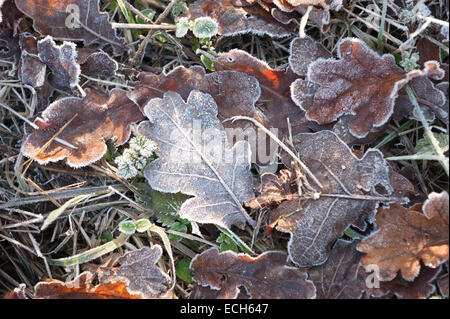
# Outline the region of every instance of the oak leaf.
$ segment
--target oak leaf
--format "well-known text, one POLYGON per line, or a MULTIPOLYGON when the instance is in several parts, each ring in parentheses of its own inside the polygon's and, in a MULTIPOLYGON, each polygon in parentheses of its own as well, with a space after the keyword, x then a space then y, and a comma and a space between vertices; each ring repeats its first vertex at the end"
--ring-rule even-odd
POLYGON ((440 267, 435 268, 421 267, 420 274, 412 281, 408 281, 398 276, 391 281, 379 282, 379 288, 371 288, 367 290, 371 295, 378 298, 391 295, 392 294, 401 299, 426 299, 436 291, 435 285, 433 283, 440 271, 440 267))
POLYGON ((38 55, 40 60, 50 69, 52 73, 49 78, 55 88, 63 90, 73 90, 79 85, 79 77, 81 72, 80 67, 76 60, 77 53, 75 43, 64 41, 62 45, 58 46, 50 36, 49 36, 37 42, 38 55))
POLYGON ((337 137, 333 132, 325 130, 314 134, 305 133, 294 136, 293 141, 300 158, 322 185, 322 189, 317 187, 317 198, 304 196, 283 203, 270 213, 270 224, 276 224, 276 230, 290 233, 291 237, 287 247, 291 259, 301 267, 316 266, 324 263, 327 259, 332 245, 351 224, 361 229, 365 229, 365 220, 372 220, 379 204, 393 200, 389 197, 393 192, 389 178, 389 169, 381 152, 375 149, 368 150, 361 159, 356 157, 348 146, 337 137))
POLYGON ((295 25, 285 25, 273 19, 270 13, 259 7, 239 7, 234 5, 233 1, 225 0, 219 0, 215 1, 207 0, 198 0, 190 5, 186 17, 192 20, 204 16, 208 16, 216 20, 219 25, 218 31, 220 35, 227 36, 232 36, 247 33, 252 33, 260 35, 266 34, 272 37, 280 38, 289 36, 295 31, 295 25))
MULTIPOLYGON (((261 90, 257 80, 252 76, 240 72, 228 71, 220 71, 207 74, 203 67, 195 66, 188 69, 181 65, 170 72, 157 75, 152 73, 144 72, 140 73, 137 81, 129 83, 135 89, 129 93, 129 97, 143 108, 150 99, 156 97, 162 97, 163 93, 170 90, 179 93, 183 99, 187 99, 192 90, 198 90, 211 95, 217 104, 218 108, 218 119, 222 121, 235 116, 241 115, 251 117, 264 124, 267 120, 263 113, 255 108, 255 104, 261 94, 261 90)), ((240 140, 247 139, 250 144, 252 152, 252 161, 261 165, 265 165, 272 160, 272 156, 259 151, 258 137, 262 134, 251 134, 258 131, 246 122, 240 121, 234 122, 228 121, 223 123, 224 127, 229 128, 227 132, 229 140, 235 142, 240 140)))
POLYGON ((143 119, 143 115, 138 106, 127 97, 127 92, 119 89, 113 89, 109 95, 96 90, 86 89, 86 96, 82 98, 71 97, 61 99, 48 106, 41 116, 43 120, 35 122, 41 127, 33 131, 27 138, 22 148, 22 152, 25 156, 34 158, 41 165, 66 159, 69 166, 76 168, 86 166, 102 158, 107 149, 105 141, 113 137, 117 137, 116 144, 121 145, 128 141, 131 133, 130 124, 143 119), (73 145, 76 149, 71 148, 54 141, 44 150, 40 149, 72 118, 72 122, 66 127, 58 137, 73 145))
POLYGON ((77 40, 83 41, 86 46, 96 43, 103 44, 112 44, 115 54, 121 54, 126 48, 126 44, 124 39, 118 37, 109 20, 109 15, 104 12, 100 12, 99 5, 99 0, 15 0, 18 9, 34 20, 34 29, 44 35, 49 35, 58 38, 77 40))
POLYGON ((423 70, 414 70, 406 74, 396 65, 394 57, 388 54, 381 56, 367 47, 364 43, 357 39, 347 38, 341 41, 338 46, 338 52, 339 60, 327 59, 320 59, 309 65, 306 81, 302 79, 297 80, 292 86, 291 91, 293 100, 306 112, 306 117, 320 124, 332 123, 343 115, 349 114, 355 116, 350 126, 350 133, 356 137, 363 138, 369 133, 372 127, 378 127, 387 122, 393 112, 394 103, 400 89, 413 78, 421 76, 426 76, 436 79, 442 78, 445 74, 436 61, 427 61, 423 70), (306 100, 301 98, 302 94, 297 94, 297 90, 302 90, 303 84, 314 88, 306 100))
POLYGON ((228 52, 220 54, 215 62, 215 67, 217 71, 230 70, 246 73, 255 77, 258 81, 261 88, 261 94, 258 105, 264 115, 265 121, 262 123, 268 128, 274 128, 278 129, 278 138, 289 137, 289 127, 287 119, 288 118, 293 134, 304 132, 309 132, 318 125, 305 119, 304 112, 294 103, 290 97, 290 86, 298 77, 291 69, 283 70, 274 70, 265 62, 254 57, 245 51, 234 49, 228 52))
POLYGON ((80 64, 82 74, 96 77, 101 76, 108 77, 116 75, 118 68, 118 63, 113 59, 105 52, 96 48, 79 48, 77 51, 77 63, 80 64))
POLYGON ((221 252, 216 248, 211 248, 196 256, 191 262, 190 269, 193 274, 193 279, 198 285, 208 287, 219 292, 216 298, 223 299, 233 299, 237 297, 240 292, 240 287, 244 286, 247 293, 251 299, 310 299, 315 297, 315 288, 313 283, 307 279, 307 275, 305 271, 288 265, 288 258, 285 252, 277 251, 268 251, 255 257, 252 257, 246 254, 236 254, 230 251, 221 252))
POLYGON ((428 267, 435 268, 448 259, 449 250, 448 241, 448 193, 438 194, 432 193, 423 206, 423 213, 417 211, 417 207, 408 209, 396 204, 391 204, 390 208, 380 208, 376 216, 376 222, 378 230, 369 237, 363 240, 358 246, 358 250, 366 253, 362 261, 364 267, 374 264, 380 268, 380 280, 389 281, 396 277, 398 270, 405 280, 411 281, 418 276, 421 267, 420 260, 428 267))
POLYGON ((308 270, 308 277, 315 284, 317 291, 317 299, 357 299, 362 297, 366 285, 359 274, 360 262, 363 254, 356 250, 357 241, 349 242, 338 240, 335 244, 326 263, 322 265, 313 267, 308 270))
POLYGON ((246 221, 254 225, 253 221, 242 207, 242 203, 253 197, 253 183, 250 168, 250 153, 249 144, 243 140, 238 142, 230 149, 226 134, 217 118, 217 105, 212 97, 208 94, 195 90, 190 93, 186 103, 179 94, 171 91, 165 93, 163 99, 157 98, 150 100, 144 108, 144 112, 150 121, 140 123, 138 133, 158 143, 158 159, 150 163, 145 170, 145 176, 152 189, 163 192, 174 193, 180 192, 194 197, 184 202, 179 211, 180 216, 189 220, 201 223, 212 223, 222 226, 229 227, 234 224, 243 227, 246 221))
POLYGON ((67 283, 56 280, 38 283, 35 287, 35 299, 161 299, 172 298, 172 291, 168 288, 170 281, 170 277, 154 264, 161 258, 162 250, 160 246, 156 245, 151 248, 146 247, 127 253, 117 261, 121 265, 117 267, 100 267, 97 272, 99 282, 98 286, 93 284, 94 274, 88 271, 85 271, 72 281, 67 283))

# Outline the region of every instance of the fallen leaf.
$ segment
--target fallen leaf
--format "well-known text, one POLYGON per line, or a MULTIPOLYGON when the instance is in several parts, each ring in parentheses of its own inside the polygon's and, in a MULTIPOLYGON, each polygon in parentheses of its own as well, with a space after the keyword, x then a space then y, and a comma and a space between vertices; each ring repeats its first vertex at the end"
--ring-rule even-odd
POLYGON ((308 277, 315 284, 317 291, 317 299, 360 299, 365 289, 365 283, 359 275, 360 259, 364 255, 356 250, 357 241, 351 242, 347 242, 339 239, 335 244, 326 263, 325 264, 308 269, 308 277))
POLYGON ((396 65, 394 57, 388 54, 381 56, 367 47, 364 43, 357 39, 347 38, 341 41, 338 46, 338 52, 339 60, 327 59, 320 59, 309 65, 307 81, 300 79, 293 84, 292 97, 295 103, 305 110, 307 119, 313 120, 320 124, 332 123, 344 114, 350 114, 355 116, 350 126, 350 133, 356 137, 361 138, 365 137, 373 127, 378 127, 386 123, 392 114, 395 100, 400 89, 413 78, 421 76, 426 76, 436 79, 441 79, 445 75, 436 61, 427 61, 423 70, 414 70, 406 74, 396 65), (303 90, 301 85, 307 85, 308 90, 313 87, 313 97, 306 95, 308 99, 302 99, 302 94, 297 94, 297 90, 303 90))
POLYGON ((308 36, 304 38, 296 38, 292 41, 290 46, 289 61, 289 65, 293 72, 299 76, 304 77, 307 75, 309 65, 317 60, 321 58, 327 59, 332 57, 332 54, 320 43, 315 41, 310 37, 308 36))
POLYGON ((389 169, 381 152, 375 149, 369 149, 361 159, 357 158, 349 147, 343 142, 331 131, 322 131, 314 134, 305 133, 294 136, 293 141, 300 158, 322 185, 321 189, 317 188, 317 194, 306 197, 307 191, 299 198, 284 202, 277 208, 271 212, 269 224, 276 224, 276 230, 290 233, 291 237, 288 246, 289 257, 301 267, 317 266, 324 263, 327 259, 332 245, 351 224, 361 229, 365 229, 365 220, 372 220, 380 202, 390 202, 389 197, 393 191, 389 179, 389 169), (313 199, 314 195, 319 198, 313 199))
POLYGON ((82 98, 71 97, 61 99, 49 105, 42 115, 43 123, 39 122, 41 128, 33 131, 27 138, 22 149, 23 155, 34 158, 39 163, 44 165, 48 163, 66 159, 69 166, 76 168, 86 166, 102 158, 107 149, 105 142, 110 138, 117 136, 116 144, 121 145, 128 141, 131 133, 130 124, 143 119, 143 115, 138 106, 127 97, 127 92, 119 89, 113 89, 109 95, 99 91, 85 89, 86 96, 82 98), (77 115, 58 137, 78 148, 73 149, 54 141, 45 149, 41 151, 42 147, 75 115, 77 115))
POLYGON ((20 70, 20 78, 23 83, 31 86, 35 88, 43 87, 46 82, 46 71, 47 67, 46 64, 41 61, 38 56, 37 41, 35 37, 28 33, 24 33, 20 35, 19 42, 21 51, 20 70))
POLYGON ((217 105, 212 97, 208 94, 195 90, 190 93, 186 103, 179 94, 171 91, 165 93, 163 99, 157 98, 150 100, 144 108, 144 112, 150 121, 140 123, 138 133, 158 143, 158 159, 150 163, 146 168, 144 174, 152 189, 163 192, 174 193, 180 192, 194 197, 184 202, 179 211, 180 217, 200 223, 212 223, 222 226, 229 227, 234 224, 242 227, 247 220, 253 226, 254 222, 242 207, 242 203, 253 197, 253 186, 252 175, 250 171, 250 153, 249 144, 244 141, 237 142, 233 147, 229 148, 226 134, 217 118, 217 105))
POLYGON ((145 247, 141 249, 129 252, 119 259, 120 266, 116 267, 101 267, 97 269, 99 284, 94 286, 93 282, 94 276, 91 272, 85 271, 72 281, 65 283, 57 280, 53 280, 45 282, 39 282, 35 287, 35 299, 161 299, 172 298, 172 291, 167 288, 170 282, 170 277, 154 264, 160 259, 162 252, 160 245, 155 245, 151 248, 145 247))
POLYGON ((198 0, 190 5, 186 17, 192 20, 201 17, 208 16, 216 20, 219 25, 219 34, 223 36, 232 36, 247 33, 253 33, 259 35, 268 35, 277 38, 286 37, 292 34, 295 29, 295 25, 285 25, 273 19, 270 13, 259 7, 240 7, 233 5, 233 1, 225 0, 218 0, 214 1, 208 0, 198 0))
POLYGON ((62 45, 58 46, 50 36, 47 37, 37 42, 38 55, 40 60, 47 65, 47 67, 51 70, 51 74, 49 78, 54 87, 61 90, 72 91, 79 85, 79 78, 81 70, 79 65, 76 61, 77 52, 76 51, 76 45, 73 43, 64 41, 62 45))
POLYGON ((277 205, 286 200, 291 200, 294 198, 298 198, 298 190, 296 186, 295 174, 291 170, 283 169, 278 175, 266 173, 261 176, 261 187, 259 196, 250 200, 245 206, 252 209, 256 209, 271 205, 277 205))
POLYGON ((92 76, 96 77, 100 76, 109 77, 116 75, 118 68, 118 63, 113 59, 105 52, 96 48, 94 50, 87 48, 79 48, 77 51, 77 63, 79 63, 81 68, 81 73, 88 76, 92 76))
MULTIPOLYGON (((445 95, 442 91, 435 87, 434 83, 427 77, 418 77, 411 80, 408 85, 412 90, 428 122, 433 122, 435 118, 435 114, 437 114, 439 118, 448 117, 448 113, 444 108, 446 101, 445 95)), ((395 102, 394 113, 393 118, 399 121, 404 118, 419 120, 414 111, 414 107, 407 95, 406 91, 403 89, 399 92, 399 96, 395 102)))
POLYGON ((244 286, 251 299, 310 299, 315 297, 315 288, 312 282, 308 280, 306 272, 302 270, 288 265, 288 257, 284 252, 278 251, 268 251, 256 257, 252 257, 245 254, 236 254, 230 251, 220 253, 217 248, 211 248, 193 258, 190 269, 193 274, 193 278, 197 285, 206 286, 214 290, 219 291, 217 298, 222 299, 233 299, 237 297, 240 292, 239 286, 244 286))
POLYGON ((411 281, 419 275, 421 259, 427 267, 435 268, 447 260, 449 251, 448 243, 448 194, 445 201, 445 193, 439 194, 432 193, 423 206, 424 214, 412 209, 408 209, 396 204, 391 204, 390 208, 380 208, 376 216, 376 222, 378 230, 359 244, 357 249, 368 254, 361 260, 365 268, 373 264, 379 266, 380 280, 389 281, 396 277, 398 270, 405 280, 411 281))
POLYGON ((448 298, 449 296, 449 276, 448 271, 447 273, 441 276, 438 280, 438 286, 441 293, 444 297, 448 298))
MULTIPOLYGON (((211 95, 217 104, 218 108, 218 117, 220 121, 240 115, 251 117, 264 124, 267 120, 260 110, 256 109, 255 104, 262 93, 257 80, 253 77, 240 72, 228 71, 222 71, 206 74, 204 67, 194 66, 188 69, 182 66, 176 68, 170 72, 159 75, 143 72, 139 73, 138 81, 129 83, 135 89, 128 94, 130 98, 143 108, 150 99, 156 97, 161 97, 165 91, 176 91, 185 101, 192 90, 198 90, 211 95)), ((252 161, 261 165, 265 165, 273 159, 273 153, 276 149, 276 145, 271 144, 267 147, 273 151, 266 153, 265 147, 259 147, 258 139, 261 134, 251 125, 247 122, 239 121, 233 123, 229 121, 222 124, 227 128, 228 139, 235 142, 246 139, 250 143, 252 154, 252 161)))
POLYGON ((255 77, 258 81, 261 88, 261 94, 258 105, 265 118, 264 125, 268 128, 274 128, 278 129, 278 138, 289 137, 289 127, 287 119, 288 118, 294 135, 301 132, 310 132, 311 123, 305 120, 304 112, 294 103, 290 97, 290 84, 299 77, 291 70, 274 70, 265 62, 255 58, 245 51, 234 49, 225 53, 221 53, 215 62, 215 67, 217 71, 226 70, 231 70, 246 73, 255 77))
POLYGON ((25 294, 25 288, 26 288, 25 284, 20 284, 19 287, 18 287, 14 289, 2 296, 0 296, 0 299, 27 299, 27 298, 25 294))
POLYGON ((393 293, 398 299, 425 299, 427 298, 436 291, 436 289, 433 282, 440 270, 440 267, 435 268, 421 267, 420 274, 412 281, 408 281, 400 277, 397 277, 390 281, 384 282, 379 282, 379 288, 371 288, 366 290, 373 296, 379 298, 393 293))
POLYGON ((111 44, 115 54, 119 54, 126 50, 126 43, 124 39, 117 36, 116 32, 112 27, 107 13, 100 12, 99 5, 99 0, 15 0, 18 9, 34 20, 34 29, 43 35, 49 35, 58 38, 77 40, 83 41, 86 46, 96 43, 104 45, 111 44))
POLYGON ((16 55, 19 51, 19 45, 18 41, 19 39, 17 31, 17 26, 21 20, 22 14, 15 5, 14 0, 0 0, 0 58, 5 59, 16 55))

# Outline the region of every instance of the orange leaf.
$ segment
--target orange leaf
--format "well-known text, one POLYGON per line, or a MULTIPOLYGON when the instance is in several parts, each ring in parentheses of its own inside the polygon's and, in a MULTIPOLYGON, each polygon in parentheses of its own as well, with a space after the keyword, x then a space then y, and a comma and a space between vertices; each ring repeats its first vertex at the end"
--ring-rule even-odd
POLYGON ((40 128, 29 135, 22 149, 23 154, 28 157, 32 157, 41 164, 67 159, 67 165, 76 168, 86 166, 102 158, 107 149, 105 141, 115 136, 117 145, 122 145, 130 138, 130 124, 145 118, 138 106, 127 97, 127 92, 119 89, 113 89, 109 95, 99 91, 86 89, 86 96, 82 98, 71 97, 61 99, 53 103, 42 113, 43 123, 40 123, 40 128), (78 148, 73 149, 54 141, 43 151, 38 152, 73 116, 77 115, 58 137, 78 148))
POLYGON ((374 263, 380 270, 380 280, 385 281, 393 280, 399 270, 403 278, 410 281, 414 279, 420 272, 420 261, 422 260, 426 266, 435 268, 448 259, 449 250, 448 241, 449 234, 448 229, 448 193, 437 194, 431 193, 423 208, 425 215, 415 210, 405 208, 396 204, 391 204, 391 208, 380 208, 375 219, 379 230, 363 241, 357 246, 360 251, 367 253, 361 263, 366 267, 374 263))

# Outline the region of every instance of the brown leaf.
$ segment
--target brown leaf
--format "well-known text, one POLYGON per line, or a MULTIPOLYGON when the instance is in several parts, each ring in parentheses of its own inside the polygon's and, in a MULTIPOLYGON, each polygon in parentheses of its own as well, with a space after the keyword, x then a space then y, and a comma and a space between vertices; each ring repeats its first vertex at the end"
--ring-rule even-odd
POLYGON ((311 123, 305 120, 304 114, 290 98, 290 85, 298 76, 290 70, 274 70, 266 63, 241 50, 234 49, 225 53, 221 53, 215 62, 215 66, 216 70, 231 70, 246 73, 255 77, 258 81, 261 88, 260 104, 259 105, 266 119, 264 125, 268 128, 274 128, 278 129, 278 137, 287 137, 289 133, 287 118, 289 118, 293 135, 302 132, 311 132, 309 128, 311 123))
POLYGON ((208 0, 198 0, 194 3, 189 5, 189 9, 186 17, 193 20, 199 17, 208 16, 216 20, 219 25, 219 34, 225 36, 234 36, 240 34, 251 33, 259 35, 268 35, 277 38, 287 37, 293 33, 295 29, 295 24, 286 25, 279 22, 272 18, 271 13, 263 8, 256 6, 246 6, 240 7, 236 5, 235 1, 223 0, 218 0, 214 1, 208 0))
POLYGON ((291 200, 294 198, 298 198, 298 193, 296 193, 298 190, 296 186, 295 175, 291 170, 284 169, 277 175, 275 175, 270 173, 266 173, 261 176, 261 187, 259 196, 250 200, 246 205, 248 207, 252 209, 256 209, 267 206, 272 205, 277 205, 286 200, 291 200))
POLYGON ((242 203, 253 197, 253 185, 252 174, 250 170, 250 151, 248 142, 240 141, 230 148, 226 134, 217 117, 217 105, 212 97, 208 94, 195 90, 190 93, 186 103, 179 94, 171 91, 165 93, 163 98, 154 98, 145 105, 144 112, 150 121, 140 123, 138 133, 158 143, 158 158, 147 166, 144 174, 151 188, 158 191, 170 193, 180 192, 194 197, 189 199, 183 203, 178 214, 183 218, 201 223, 211 223, 222 226, 229 227, 234 224, 242 228, 248 221, 253 227, 255 223, 242 207, 242 203))
POLYGON ((73 43, 64 41, 62 45, 58 46, 50 36, 47 37, 37 42, 38 54, 39 58, 52 72, 49 78, 53 86, 58 89, 67 91, 74 90, 79 83, 79 78, 81 70, 79 65, 76 61, 77 52, 76 51, 76 45, 73 43))
MULTIPOLYGON (((411 281, 420 273, 420 261, 422 260, 426 266, 435 268, 448 259, 449 250, 448 245, 448 210, 444 212, 441 208, 445 207, 445 200, 441 199, 446 195, 430 195, 423 208, 426 215, 411 209, 407 209, 397 204, 391 204, 391 208, 380 208, 376 217, 377 231, 358 245, 358 250, 367 253, 361 262, 365 267, 374 264, 380 268, 380 280, 385 281, 393 280, 399 270, 404 279, 411 281)), ((448 209, 448 198, 447 194, 446 203, 448 209)))
POLYGON ((0 0, 0 58, 4 59, 9 57, 16 56, 19 51, 19 45, 18 41, 19 39, 17 31, 17 26, 21 20, 22 14, 15 5, 14 0, 0 0))
POLYGON ((357 241, 351 242, 347 242, 339 239, 335 244, 326 263, 325 264, 308 269, 308 277, 315 284, 317 291, 317 299, 357 299, 361 297, 365 288, 363 280, 359 275, 360 260, 363 255, 356 250, 357 241))
POLYGON ((322 58, 327 59, 332 57, 332 54, 320 43, 307 36, 306 38, 296 38, 292 41, 290 46, 289 63, 290 67, 294 73, 304 78, 307 74, 309 65, 314 62, 318 59, 322 58))
POLYGON ((32 157, 41 164, 67 159, 67 165, 76 168, 86 166, 102 158, 107 149, 105 141, 114 136, 117 137, 116 145, 122 145, 130 138, 130 124, 143 119, 143 115, 138 106, 127 97, 127 92, 119 89, 113 89, 109 95, 95 90, 86 89, 86 96, 82 98, 71 97, 61 99, 51 104, 42 114, 43 121, 36 121, 40 128, 27 137, 21 152, 28 157, 32 157), (77 115, 58 137, 74 145, 78 149, 73 149, 53 141, 44 151, 38 152, 74 115, 77 115))
POLYGON ((252 257, 246 254, 236 254, 230 251, 220 253, 217 248, 211 248, 193 258, 190 269, 193 274, 193 278, 197 285, 206 286, 219 291, 217 298, 222 299, 233 299, 237 297, 240 291, 239 287, 244 286, 251 299, 309 299, 315 297, 315 288, 312 282, 307 279, 307 274, 303 270, 293 267, 288 266, 288 257, 284 252, 278 251, 268 251, 256 257, 252 257))
POLYGON ((115 54, 121 54, 126 48, 126 43, 124 39, 117 36, 109 21, 108 13, 100 12, 99 5, 99 0, 15 0, 16 4, 19 10, 34 20, 34 29, 44 35, 49 35, 57 38, 61 38, 77 40, 82 40, 86 46, 96 43, 103 44, 112 44, 115 54), (76 20, 76 12, 75 8, 79 9, 79 16, 76 20), (66 25, 69 21, 70 26, 66 25))
POLYGON ((93 282, 94 276, 90 271, 84 272, 72 281, 65 283, 57 280, 53 280, 45 282, 39 282, 35 287, 35 299, 149 299, 172 298, 172 292, 168 288, 171 278, 155 265, 160 258, 163 251, 159 245, 156 245, 151 248, 145 247, 141 249, 129 252, 119 259, 120 267, 101 267, 97 270, 99 279, 99 284, 94 286, 93 282))
POLYGON ((81 68, 81 73, 88 76, 92 76, 96 77, 100 76, 109 77, 116 75, 118 68, 118 63, 102 50, 85 48, 79 48, 77 51, 77 63, 79 63, 81 68))
POLYGON ((379 282, 379 288, 371 288, 366 290, 374 297, 382 297, 393 293, 398 299, 425 299, 435 292, 436 288, 432 283, 435 279, 440 270, 440 267, 435 268, 421 267, 420 274, 412 281, 408 281, 398 276, 391 281, 383 282, 379 282))
MULTIPOLYGON (((218 108, 218 117, 220 121, 239 115, 247 116, 254 118, 260 122, 265 124, 266 118, 260 111, 255 108, 255 104, 262 93, 257 80, 253 77, 243 73, 231 71, 222 71, 206 74, 204 67, 194 66, 188 69, 182 66, 176 68, 170 72, 159 75, 145 72, 141 72, 138 77, 139 81, 128 83, 136 89, 129 93, 129 97, 143 108, 150 99, 156 97, 162 97, 164 92, 169 91, 178 92, 185 101, 192 90, 199 90, 212 96, 217 104, 218 108)), ((272 143, 269 147, 273 149, 272 154, 266 154, 259 150, 258 139, 258 135, 255 129, 246 122, 241 121, 235 122, 228 121, 223 123, 227 130, 229 140, 236 142, 245 139, 249 141, 252 151, 252 161, 261 165, 265 165, 272 160, 273 151, 277 148, 272 143)))
MULTIPOLYGON (((414 93, 425 117, 429 122, 433 122, 435 118, 435 113, 440 118, 448 117, 448 113, 444 108, 446 101, 445 95, 442 91, 435 87, 434 83, 427 77, 418 77, 411 80, 408 85, 414 93)), ((414 113, 414 107, 407 95, 406 91, 403 89, 399 92, 399 96, 395 103, 395 109, 393 117, 398 121, 406 117, 406 118, 418 120, 414 113)))
POLYGON ((447 273, 441 276, 438 281, 438 286, 441 293, 444 297, 448 298, 449 296, 449 276, 448 271, 447 273))
POLYGON ((14 289, 2 296, 0 296, 0 299, 27 299, 26 295, 25 294, 25 284, 20 284, 19 287, 14 289))
POLYGON ((293 140, 295 148, 298 152, 300 158, 308 167, 323 186, 321 189, 317 189, 319 198, 313 199, 303 196, 295 200, 283 202, 279 207, 271 212, 270 224, 277 222, 276 228, 280 231, 290 233, 291 237, 288 246, 289 255, 293 261, 302 267, 314 266, 322 264, 327 260, 332 245, 351 224, 364 230, 366 218, 371 221, 380 202, 389 201, 388 197, 393 192, 389 179, 389 169, 381 152, 375 149, 369 149, 361 159, 357 158, 348 146, 343 142, 331 131, 323 131, 313 134, 298 134, 293 140))
POLYGON ((338 51, 339 60, 327 59, 320 59, 309 65, 307 81, 300 79, 293 84, 292 91, 292 98, 300 107, 306 111, 306 117, 320 124, 326 124, 335 121, 343 115, 350 114, 355 116, 350 126, 351 134, 359 138, 365 137, 373 127, 382 126, 390 117, 393 111, 394 102, 402 86, 412 79, 419 76, 427 76, 437 79, 442 78, 444 74, 436 61, 430 61, 425 64, 424 70, 414 70, 406 74, 396 65, 394 57, 388 54, 381 56, 367 47, 364 43, 357 39, 347 38, 339 42, 338 51), (307 85, 308 90, 307 99, 303 99, 296 91, 303 91, 303 85, 307 85))

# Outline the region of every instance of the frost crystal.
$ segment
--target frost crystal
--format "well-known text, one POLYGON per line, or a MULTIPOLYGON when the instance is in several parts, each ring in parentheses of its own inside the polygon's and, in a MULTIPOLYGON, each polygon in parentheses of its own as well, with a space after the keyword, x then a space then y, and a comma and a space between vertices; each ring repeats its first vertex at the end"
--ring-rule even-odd
POLYGON ((205 38, 209 38, 215 36, 218 32, 218 28, 219 26, 217 22, 213 19, 209 17, 201 17, 196 19, 195 18, 193 32, 196 37, 201 39, 205 38))

